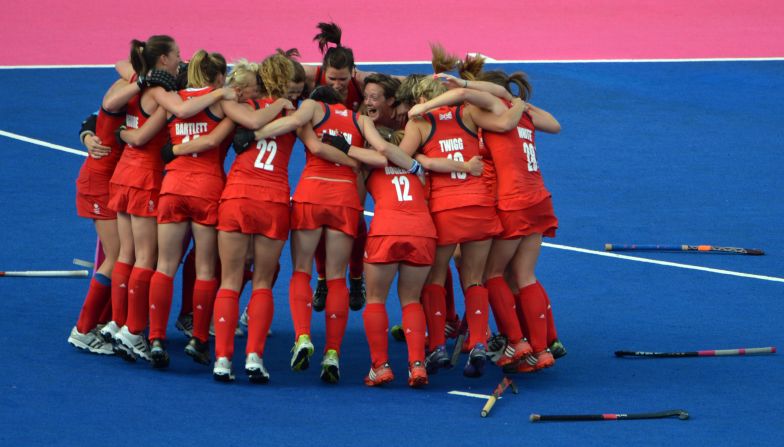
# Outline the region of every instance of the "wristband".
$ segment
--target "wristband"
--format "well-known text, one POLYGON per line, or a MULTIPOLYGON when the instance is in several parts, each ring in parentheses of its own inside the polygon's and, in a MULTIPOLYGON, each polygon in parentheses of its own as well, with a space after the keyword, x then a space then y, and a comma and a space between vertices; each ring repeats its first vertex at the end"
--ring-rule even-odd
POLYGON ((412 166, 406 171, 410 174, 422 175, 424 174, 424 170, 420 163, 416 160, 414 158, 412 166))

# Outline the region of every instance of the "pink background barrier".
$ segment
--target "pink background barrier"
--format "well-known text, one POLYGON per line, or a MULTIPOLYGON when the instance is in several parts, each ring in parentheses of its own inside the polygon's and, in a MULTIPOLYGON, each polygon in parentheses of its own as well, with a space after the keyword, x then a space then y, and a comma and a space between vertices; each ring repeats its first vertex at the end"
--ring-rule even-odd
POLYGON ((316 22, 333 20, 344 29, 343 44, 354 49, 357 61, 429 61, 428 41, 439 41, 454 53, 479 52, 500 60, 653 59, 663 58, 784 57, 784 0, 636 0, 454 1, 436 2, 399 0, 391 7, 378 0, 363 1, 347 10, 345 1, 327 0, 312 2, 298 0, 276 1, 209 2, 180 0, 123 2, 105 1, 22 0, 5 3, 0 21, 0 65, 107 64, 127 56, 131 38, 145 39, 152 34, 171 34, 180 44, 185 60, 198 48, 222 52, 230 61, 241 56, 257 61, 278 47, 298 47, 306 63, 321 60, 313 38, 316 22))

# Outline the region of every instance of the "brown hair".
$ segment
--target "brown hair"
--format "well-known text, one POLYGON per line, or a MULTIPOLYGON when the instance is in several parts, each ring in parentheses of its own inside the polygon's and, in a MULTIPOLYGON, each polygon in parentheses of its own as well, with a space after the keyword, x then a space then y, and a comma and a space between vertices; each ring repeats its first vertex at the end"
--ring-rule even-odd
POLYGON ((337 69, 347 68, 351 71, 355 66, 353 51, 349 48, 341 46, 342 29, 333 22, 326 23, 321 21, 317 26, 321 32, 312 39, 318 42, 319 49, 323 55, 322 68, 324 70, 329 67, 337 69), (329 46, 330 43, 336 45, 332 47, 329 46))
POLYGON ((385 98, 395 98, 397 92, 401 85, 401 81, 388 75, 380 73, 373 73, 365 77, 364 85, 373 84, 377 84, 383 89, 385 98))
POLYGON ((420 74, 410 74, 402 81, 395 94, 396 102, 400 104, 405 104, 412 106, 416 104, 418 99, 413 94, 413 89, 416 84, 427 75, 420 74))
POLYGON ((417 101, 423 97, 428 100, 432 99, 447 91, 447 87, 440 81, 431 76, 425 76, 413 87, 412 92, 413 98, 417 101))
POLYGON ((432 57, 431 61, 434 73, 440 73, 452 70, 458 65, 459 59, 457 56, 447 53, 441 44, 437 43, 430 43, 432 57))
POLYGON ((301 63, 294 58, 300 58, 300 54, 296 48, 292 48, 285 51, 277 47, 276 52, 282 55, 289 59, 293 63, 294 73, 291 82, 297 83, 306 82, 306 73, 301 63))
POLYGON ((476 80, 482 71, 485 62, 485 58, 478 54, 474 56, 468 55, 467 54, 464 60, 458 62, 458 67, 457 67, 459 75, 462 79, 471 80, 476 80))
POLYGON ((258 72, 264 84, 264 89, 269 96, 276 98, 286 97, 289 81, 293 78, 294 72, 294 66, 289 58, 279 53, 276 53, 262 60, 258 72))
POLYGON ((175 42, 173 38, 167 35, 153 35, 145 42, 134 39, 131 41, 130 62, 135 72, 139 75, 144 75, 155 67, 160 56, 167 54, 173 49, 175 42))
POLYGON ((188 87, 203 87, 213 85, 217 80, 219 75, 225 75, 227 70, 227 64, 225 59, 220 53, 208 53, 204 50, 200 48, 192 57, 188 65, 188 87))
POLYGON ((494 70, 490 71, 484 71, 477 76, 477 80, 491 82, 503 86, 513 95, 527 101, 529 100, 532 94, 532 87, 525 73, 523 72, 516 72, 510 75, 500 70, 494 70), (512 86, 516 86, 517 90, 517 93, 514 92, 512 86))

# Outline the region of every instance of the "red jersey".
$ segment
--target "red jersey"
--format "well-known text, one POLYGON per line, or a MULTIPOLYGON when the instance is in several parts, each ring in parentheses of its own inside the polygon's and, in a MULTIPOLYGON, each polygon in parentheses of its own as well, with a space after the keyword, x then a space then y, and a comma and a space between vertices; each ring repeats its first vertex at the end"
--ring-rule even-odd
MULTIPOLYGON (((168 130, 164 126, 155 136, 142 146, 136 147, 126 144, 111 180, 112 183, 146 190, 153 189, 159 189, 161 185, 163 169, 163 162, 160 155, 160 149, 168 140, 168 130), (140 168, 145 171, 149 171, 150 175, 138 176, 138 169, 125 169, 127 168, 140 168)), ((126 127, 132 129, 138 129, 146 122, 150 115, 143 111, 141 107, 141 96, 137 95, 128 102, 126 114, 126 127)))
MULTIPOLYGON (((476 134, 469 130, 462 121, 463 106, 437 108, 426 115, 432 127, 430 134, 419 150, 429 158, 446 158, 458 161, 466 161, 475 156, 480 155, 479 140, 476 134)), ((486 179, 459 172, 444 173, 430 172, 430 212, 435 212, 468 206, 495 206, 495 200, 491 187, 486 179)))
POLYGON ((96 172, 100 172, 109 175, 113 172, 121 156, 123 148, 117 141, 114 134, 115 130, 123 124, 126 120, 126 111, 112 112, 106 111, 102 106, 97 115, 95 135, 101 140, 101 144, 112 148, 109 154, 99 159, 95 159, 88 156, 84 164, 84 168, 96 172))
MULTIPOLYGON (((225 174, 223 170, 223 155, 220 146, 203 152, 177 157, 166 166, 166 175, 162 183, 161 194, 174 194, 204 198, 217 201, 223 189, 225 174)), ((217 127, 221 119, 210 112, 210 108, 205 109, 190 118, 182 119, 172 116, 168 123, 168 130, 172 145, 182 144, 210 133, 217 127)), ((180 90, 178 93, 183 101, 210 93, 214 89, 210 87, 180 90)))
MULTIPOLYGON (((288 178, 288 165, 296 139, 294 131, 286 134, 256 141, 250 145, 248 149, 237 156, 231 168, 221 199, 248 198, 258 200, 290 204, 290 190, 288 178)), ((276 99, 270 98, 259 100, 251 100, 247 102, 256 109, 269 107, 276 99)), ((280 113, 276 118, 284 115, 280 113)))
POLYGON ((498 208, 502 210, 514 210, 527 208, 550 196, 550 192, 545 187, 536 157, 535 138, 535 128, 530 115, 526 112, 522 116, 516 128, 504 133, 497 133, 484 130, 483 134, 485 143, 495 162, 497 174, 497 184, 498 208))
POLYGON ((389 235, 412 236, 436 238, 436 230, 425 200, 425 188, 417 176, 395 166, 389 166, 372 170, 367 180, 367 188, 375 203, 375 213, 370 225, 369 236, 380 236, 389 235))
MULTIPOLYGON (((364 101, 364 95, 355 76, 352 75, 348 83, 346 97, 343 102, 346 108, 356 112, 364 101)), ((327 85, 325 73, 322 72, 321 67, 318 67, 315 77, 315 86, 327 85)))
MULTIPOLYGON (((363 209, 358 196, 356 181, 357 177, 353 170, 349 167, 328 161, 314 155, 306 149, 306 164, 301 176, 301 180, 293 198, 295 202, 344 206, 359 210, 363 209), (337 181, 322 180, 324 178, 337 181)), ((341 134, 351 145, 362 148, 365 144, 364 137, 360 131, 356 113, 349 110, 342 104, 331 105, 320 103, 324 107, 325 115, 321 122, 314 126, 315 135, 321 136, 324 132, 334 135, 341 134)))

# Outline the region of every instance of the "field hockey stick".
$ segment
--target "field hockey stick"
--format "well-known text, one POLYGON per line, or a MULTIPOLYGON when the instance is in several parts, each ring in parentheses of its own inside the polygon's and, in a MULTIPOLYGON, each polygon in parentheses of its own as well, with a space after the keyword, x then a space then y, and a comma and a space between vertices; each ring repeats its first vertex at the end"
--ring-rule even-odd
POLYGON ((634 244, 625 245, 623 244, 608 244, 605 244, 605 251, 686 251, 707 252, 728 253, 733 254, 756 255, 764 255, 764 250, 756 249, 733 247, 724 247, 708 245, 656 245, 634 244))
POLYGON ((689 414, 684 410, 669 410, 667 411, 646 413, 626 414, 594 414, 572 415, 549 415, 531 414, 529 418, 531 422, 548 421, 593 421, 616 420, 654 419, 677 417, 681 420, 685 420, 689 418, 689 414))
POLYGON ((52 271, 6 271, 4 272, 0 271, 0 277, 76 277, 87 277, 89 273, 87 270, 54 270, 52 271))
POLYGON ((92 262, 76 258, 74 258, 72 262, 75 265, 83 267, 90 269, 94 269, 94 263, 92 262))
POLYGON ((455 345, 451 357, 450 361, 452 368, 458 363, 460 355, 462 351, 462 346, 465 340, 467 332, 468 326, 466 317, 465 313, 462 319, 458 328, 458 335, 456 339, 455 345))
POLYGON ((777 351, 775 347, 762 347, 760 348, 747 348, 716 350, 705 350, 686 352, 656 352, 634 351, 615 351, 615 356, 620 357, 638 357, 661 358, 694 357, 732 356, 756 355, 765 354, 773 354, 777 351))
POLYGON ((490 396, 480 412, 480 416, 484 418, 489 414, 496 402, 507 388, 511 387, 514 394, 518 394, 518 390, 517 387, 510 378, 505 376, 501 382, 497 386, 491 396, 490 396))

